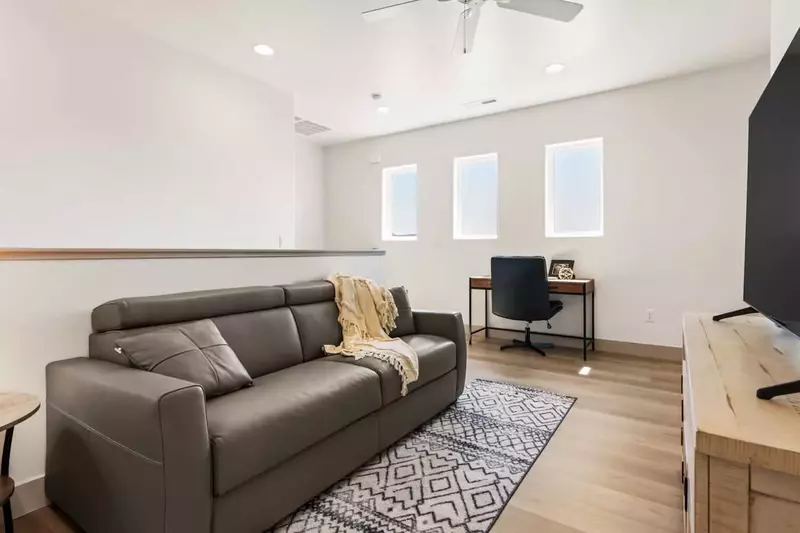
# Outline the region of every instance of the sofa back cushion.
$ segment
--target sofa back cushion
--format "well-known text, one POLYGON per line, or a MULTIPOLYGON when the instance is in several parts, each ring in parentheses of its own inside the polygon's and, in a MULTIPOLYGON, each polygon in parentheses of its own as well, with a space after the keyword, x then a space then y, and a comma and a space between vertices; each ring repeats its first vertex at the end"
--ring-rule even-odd
POLYGON ((122 338, 210 317, 252 378, 254 378, 303 362, 303 351, 298 330, 290 309, 285 306, 286 301, 283 288, 277 287, 250 287, 116 300, 99 306, 92 313, 93 334, 89 338, 89 356, 129 366, 131 362, 123 355, 115 351, 117 341, 122 338))
POLYGON ((281 308, 245 314, 216 317, 213 320, 230 346, 236 353, 252 377, 256 378, 303 362, 303 354, 297 326, 289 308, 281 308))
POLYGON ((320 281, 284 286, 286 301, 292 312, 299 332, 304 362, 317 359, 325 355, 322 349, 325 344, 336 345, 342 343, 342 331, 338 321, 338 308, 335 302, 335 292, 334 287, 330 282, 320 281))
POLYGON ((408 294, 405 287, 400 286, 390 289, 398 311, 398 315, 395 320, 396 328, 390 332, 390 336, 397 338, 416 333, 415 323, 408 294))
POLYGON ((246 287, 242 288, 211 290, 154 296, 125 298, 110 301, 95 308, 91 316, 92 328, 94 333, 188 322, 225 315, 238 314, 281 307, 286 303, 284 293, 279 287, 246 287))

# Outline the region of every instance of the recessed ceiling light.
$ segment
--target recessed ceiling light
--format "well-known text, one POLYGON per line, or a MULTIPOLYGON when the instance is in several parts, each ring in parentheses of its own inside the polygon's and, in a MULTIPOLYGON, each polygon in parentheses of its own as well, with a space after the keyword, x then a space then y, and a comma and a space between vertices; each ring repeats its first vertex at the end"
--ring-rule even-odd
POLYGON ((559 63, 555 63, 550 65, 545 68, 545 72, 549 74, 554 74, 562 72, 565 68, 566 67, 562 64, 559 63))
POLYGON ((386 106, 380 106, 382 107, 378 107, 377 110, 378 112, 383 114, 387 114, 390 112, 390 108, 386 106))
POLYGON ((584 367, 583 366, 579 372, 579 375, 586 376, 588 376, 592 370, 591 367, 585 366, 584 367))
POLYGON ((263 44, 259 44, 254 47, 254 52, 258 54, 264 56, 273 56, 275 52, 274 49, 267 45, 263 44))

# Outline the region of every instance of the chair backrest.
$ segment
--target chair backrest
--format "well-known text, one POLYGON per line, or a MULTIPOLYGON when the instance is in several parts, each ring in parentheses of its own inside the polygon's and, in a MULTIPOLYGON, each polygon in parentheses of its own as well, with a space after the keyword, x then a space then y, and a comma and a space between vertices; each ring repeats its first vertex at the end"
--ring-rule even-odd
POLYGON ((537 256, 533 257, 509 256, 495 256, 491 260, 492 296, 492 310, 493 314, 509 319, 529 322, 550 319, 550 302, 546 262, 545 258, 537 256))

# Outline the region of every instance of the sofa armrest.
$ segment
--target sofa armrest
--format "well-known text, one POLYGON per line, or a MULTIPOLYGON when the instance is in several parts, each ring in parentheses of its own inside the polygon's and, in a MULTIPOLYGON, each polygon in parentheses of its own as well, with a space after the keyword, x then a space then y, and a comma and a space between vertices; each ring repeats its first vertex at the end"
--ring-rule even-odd
POLYGON ((212 497, 210 448, 203 391, 200 386, 173 378, 94 359, 82 358, 55 362, 47 365, 47 437, 46 490, 48 498, 60 506, 89 533, 142 533, 208 533, 211 528, 212 497))
POLYGON ((466 377, 467 355, 466 333, 461 312, 442 312, 413 310, 416 333, 434 335, 446 338, 454 342, 456 346, 457 360, 457 384, 456 397, 460 396, 463 391, 466 377))

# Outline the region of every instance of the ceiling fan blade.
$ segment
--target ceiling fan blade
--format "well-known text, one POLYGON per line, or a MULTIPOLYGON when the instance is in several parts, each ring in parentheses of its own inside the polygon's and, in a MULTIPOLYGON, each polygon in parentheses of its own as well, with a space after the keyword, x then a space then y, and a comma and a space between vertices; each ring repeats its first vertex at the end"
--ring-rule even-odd
POLYGON ((471 53, 473 48, 480 18, 481 11, 480 6, 467 7, 460 15, 457 30, 453 48, 453 54, 462 55, 471 53))
POLYGON ((497 4, 501 8, 530 14, 563 22, 570 22, 581 12, 584 6, 581 4, 564 0, 498 0, 497 4))
POLYGON ((417 3, 420 0, 407 0, 403 1, 395 0, 392 4, 378 8, 369 10, 362 13, 362 17, 368 22, 373 22, 390 18, 395 16, 401 12, 403 7, 405 7, 411 4, 417 3))

